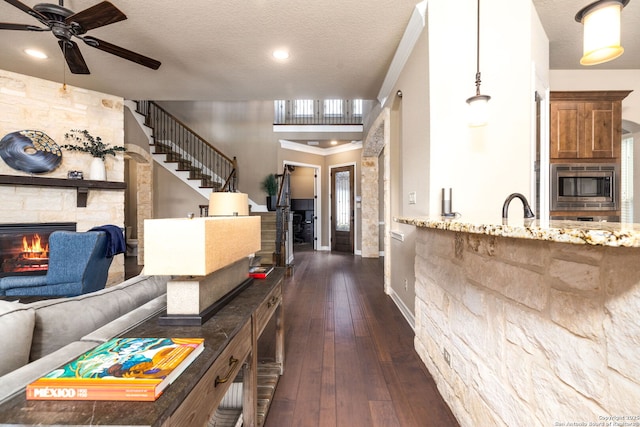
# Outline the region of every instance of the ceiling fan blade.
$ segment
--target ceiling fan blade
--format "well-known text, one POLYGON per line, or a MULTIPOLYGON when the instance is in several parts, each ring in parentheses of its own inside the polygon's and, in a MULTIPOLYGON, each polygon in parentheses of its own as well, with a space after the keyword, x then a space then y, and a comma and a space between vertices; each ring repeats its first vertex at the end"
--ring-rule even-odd
POLYGON ((50 28, 43 28, 30 25, 19 24, 5 23, 0 23, 0 29, 13 30, 36 31, 50 31, 50 28))
POLYGON ((92 29, 107 25, 127 19, 126 15, 111 3, 107 1, 104 1, 77 13, 73 14, 65 19, 66 24, 76 24, 81 28, 76 34, 83 34, 92 29))
POLYGON ((26 13, 27 13, 40 21, 44 23, 46 23, 47 19, 46 17, 23 3, 17 0, 4 0, 8 3, 12 5, 26 13))
POLYGON ((161 62, 118 46, 90 36, 86 36, 81 39, 90 46, 130 61, 135 62, 146 67, 156 70, 161 66, 161 62))
POLYGON ((91 74, 82 55, 78 46, 75 42, 71 41, 66 42, 62 40, 58 40, 58 43, 63 53, 70 70, 74 74, 91 74))

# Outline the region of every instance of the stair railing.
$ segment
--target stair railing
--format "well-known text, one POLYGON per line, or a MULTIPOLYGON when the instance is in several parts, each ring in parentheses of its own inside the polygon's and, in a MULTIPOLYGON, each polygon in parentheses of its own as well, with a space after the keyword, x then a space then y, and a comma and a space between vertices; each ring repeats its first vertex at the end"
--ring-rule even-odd
POLYGON ((279 182, 279 188, 277 196, 276 209, 276 232, 275 261, 276 265, 282 267, 288 267, 293 259, 292 226, 290 215, 291 198, 290 189, 290 184, 291 166, 286 165, 282 174, 277 174, 276 176, 279 182))
POLYGON ((145 117, 145 124, 153 129, 153 136, 155 143, 155 153, 162 153, 176 157, 172 160, 178 162, 180 170, 189 170, 191 179, 201 179, 203 186, 212 187, 214 191, 236 191, 238 170, 236 158, 230 158, 224 154, 174 116, 154 102, 146 101, 137 101, 137 111, 145 117))

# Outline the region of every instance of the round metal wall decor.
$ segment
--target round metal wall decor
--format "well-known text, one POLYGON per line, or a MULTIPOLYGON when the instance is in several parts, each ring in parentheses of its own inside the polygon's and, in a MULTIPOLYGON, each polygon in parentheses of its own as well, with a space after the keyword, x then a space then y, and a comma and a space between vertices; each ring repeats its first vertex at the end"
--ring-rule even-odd
POLYGON ((23 130, 10 133, 4 136, 0 141, 0 156, 8 165, 14 169, 30 173, 44 173, 53 171, 60 165, 62 158, 62 153, 60 148, 57 143, 42 131, 28 130, 23 130))

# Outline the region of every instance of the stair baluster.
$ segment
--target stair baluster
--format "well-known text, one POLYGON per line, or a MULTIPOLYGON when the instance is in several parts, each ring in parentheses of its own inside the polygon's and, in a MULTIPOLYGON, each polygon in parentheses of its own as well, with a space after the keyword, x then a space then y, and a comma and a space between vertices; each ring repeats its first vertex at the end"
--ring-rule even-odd
POLYGON ((177 163, 176 171, 188 171, 190 180, 200 180, 200 188, 210 188, 214 191, 236 191, 238 167, 236 157, 230 158, 217 149, 174 116, 152 101, 136 101, 137 106, 136 110, 145 117, 145 124, 153 130, 154 150, 153 154, 166 154, 166 162, 177 163))

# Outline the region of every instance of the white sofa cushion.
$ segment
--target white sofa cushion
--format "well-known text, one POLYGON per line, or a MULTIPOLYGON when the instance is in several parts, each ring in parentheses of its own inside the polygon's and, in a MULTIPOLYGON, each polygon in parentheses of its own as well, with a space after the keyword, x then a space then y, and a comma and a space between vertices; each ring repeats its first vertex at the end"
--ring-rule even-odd
POLYGON ((30 383, 56 369, 74 359, 85 352, 98 345, 94 342, 85 342, 79 341, 68 344, 49 355, 36 361, 32 362, 5 375, 0 378, 0 404, 18 393, 24 393, 25 386, 30 383))
POLYGON ((92 341, 96 343, 103 343, 114 337, 118 336, 156 315, 166 311, 166 293, 146 303, 134 310, 110 322, 102 327, 97 329, 86 336, 82 337, 82 341, 92 341))
POLYGON ((35 323, 35 310, 29 306, 16 302, 0 301, 0 347, 2 355, 0 358, 0 376, 12 371, 28 363, 35 323))
POLYGON ((136 276, 118 285, 95 292, 82 295, 76 297, 45 300, 30 304, 35 310, 35 325, 29 361, 33 361, 45 356, 69 343, 77 340, 125 314, 130 312, 148 301, 166 293, 166 286, 169 276, 136 276))

